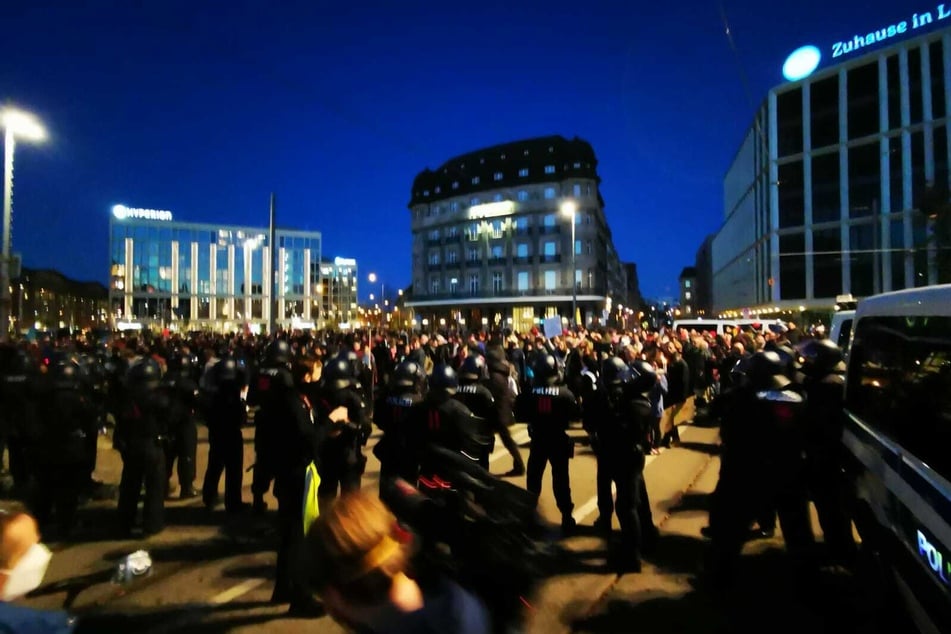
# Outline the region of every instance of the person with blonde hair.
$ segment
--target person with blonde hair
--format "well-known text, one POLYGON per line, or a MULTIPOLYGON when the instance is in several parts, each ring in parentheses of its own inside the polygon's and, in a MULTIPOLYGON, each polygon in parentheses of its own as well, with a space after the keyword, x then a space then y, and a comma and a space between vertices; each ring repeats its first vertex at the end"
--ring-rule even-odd
POLYGON ((397 634, 485 634, 491 630, 489 615, 483 603, 451 580, 441 577, 425 583, 410 576, 410 566, 413 544, 410 535, 399 526, 395 517, 377 497, 363 490, 356 490, 342 495, 314 521, 307 533, 307 544, 312 580, 328 612, 336 621, 358 632, 397 634))

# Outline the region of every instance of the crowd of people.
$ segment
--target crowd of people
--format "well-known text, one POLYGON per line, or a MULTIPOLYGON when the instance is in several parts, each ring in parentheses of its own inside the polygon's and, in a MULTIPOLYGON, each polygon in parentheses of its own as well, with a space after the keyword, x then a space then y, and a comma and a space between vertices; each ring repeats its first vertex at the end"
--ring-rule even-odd
POLYGON ((430 448, 452 451, 487 472, 497 435, 513 461, 501 478, 526 477, 526 489, 537 501, 548 465, 563 534, 575 532, 568 464, 575 451, 568 426, 580 420, 597 458, 598 529, 608 536, 615 513, 620 525, 620 540, 612 546, 611 562, 624 571, 641 571, 641 557, 656 547, 658 538, 643 477, 646 456, 679 442, 680 411, 691 397, 720 421, 724 446, 721 472, 706 532, 712 543, 706 570, 718 580, 728 579, 752 524, 771 534, 777 513, 788 545, 799 556, 814 544, 806 508, 812 494, 828 542, 843 563, 855 553, 837 459, 842 383, 841 353, 830 342, 800 337, 795 328, 783 326, 720 335, 687 331, 632 332, 574 328, 549 338, 539 332, 360 333, 296 332, 270 336, 209 334, 119 337, 99 341, 75 336, 10 344, 0 350, 0 435, 7 451, 14 496, 26 501, 44 534, 68 539, 75 528, 77 506, 100 486, 93 479, 99 434, 109 425, 123 464, 115 523, 121 536, 150 536, 165 528, 165 499, 199 497, 210 510, 221 504, 219 488, 224 475, 224 507, 227 514, 266 513, 265 495, 273 486, 280 537, 272 602, 288 604, 295 615, 321 615, 326 605, 340 619, 363 631, 425 631, 426 618, 450 619, 459 632, 489 631, 491 619, 480 599, 449 580, 422 586, 413 578, 409 545, 384 506, 360 487, 374 423, 383 434, 372 450, 381 463, 380 489, 400 480, 423 490, 452 482, 430 448), (308 467, 313 463, 319 474, 320 517, 311 527, 303 521, 308 467), (255 459, 251 503, 243 499, 244 450, 243 427, 254 424, 255 459), (195 470, 199 423, 208 427, 208 463, 200 488, 195 470), (508 428, 516 420, 527 423, 531 442, 527 465, 508 428), (411 625, 392 627, 398 613, 411 625), (137 510, 144 490, 142 522, 137 510), (175 470, 179 489, 170 485, 175 470))

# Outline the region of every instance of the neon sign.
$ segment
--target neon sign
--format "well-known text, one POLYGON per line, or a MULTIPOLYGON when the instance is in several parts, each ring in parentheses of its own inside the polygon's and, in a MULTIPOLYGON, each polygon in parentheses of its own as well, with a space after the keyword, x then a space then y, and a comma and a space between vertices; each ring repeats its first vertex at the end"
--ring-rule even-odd
POLYGON ((136 208, 130 208, 120 204, 114 206, 112 210, 113 215, 117 220, 134 219, 154 220, 165 221, 171 221, 173 218, 171 211, 136 208))
MULTIPOLYGON (((867 33, 854 35, 850 38, 834 42, 830 48, 830 58, 835 59, 854 54, 863 49, 875 46, 911 32, 933 26, 951 17, 951 4, 940 3, 934 11, 917 12, 903 20, 884 25, 867 33)), ((792 52, 787 58, 783 67, 784 77, 791 81, 797 81, 810 75, 819 65, 822 55, 816 46, 803 46, 792 52)))

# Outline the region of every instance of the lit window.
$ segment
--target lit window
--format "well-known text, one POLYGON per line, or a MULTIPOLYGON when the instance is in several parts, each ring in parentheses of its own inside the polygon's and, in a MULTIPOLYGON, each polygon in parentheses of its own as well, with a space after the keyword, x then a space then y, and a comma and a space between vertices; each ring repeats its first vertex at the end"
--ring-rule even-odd
POLYGON ((470 201, 470 206, 474 206, 479 205, 481 201, 479 197, 472 197, 470 201))
POLYGON ((454 294, 458 292, 458 279, 456 278, 451 278, 449 284, 449 289, 450 293, 454 294))
POLYGON ((519 243, 516 248, 516 255, 521 258, 528 257, 528 245, 525 243, 519 243))
POLYGON ((492 281, 493 285, 493 292, 497 293, 503 291, 503 274, 500 272, 494 272, 492 281))
POLYGON ((424 190, 423 195, 424 197, 428 197, 430 195, 430 191, 428 190, 424 190))
POLYGON ((529 174, 529 169, 527 168, 520 168, 518 172, 518 176, 521 177, 527 177, 529 174))
POLYGON ((503 249, 501 245, 494 245, 491 249, 491 257, 494 259, 503 259, 503 249))
POLYGON ((526 271, 520 271, 517 275, 517 290, 522 291, 528 290, 529 284, 529 273, 526 271))
POLYGON ((555 172, 555 166, 553 165, 546 165, 544 169, 545 174, 554 174, 555 172))
POLYGON ((440 287, 440 282, 439 278, 431 278, 431 294, 438 294, 440 287))
POLYGON ((454 212, 458 211, 459 207, 458 202, 454 201, 450 203, 450 212, 454 212))
POLYGON ((470 274, 469 279, 469 287, 470 293, 474 295, 479 292, 479 285, 480 279, 478 274, 470 274))
POLYGON ((447 262, 450 264, 456 264, 458 257, 458 253, 454 250, 448 250, 447 253, 447 262))
POLYGON ((691 288, 691 280, 687 279, 689 280, 685 280, 685 288, 691 288))
POLYGON ((544 191, 544 198, 547 199, 554 199, 556 195, 556 191, 555 188, 550 187, 546 187, 544 191))
POLYGON ((501 193, 497 193, 493 195, 493 201, 496 202, 500 202, 503 200, 503 196, 501 193))
POLYGON ((573 165, 574 168, 576 169, 580 169, 581 165, 581 163, 579 162, 575 162, 573 165))
POLYGON ((685 298, 686 300, 690 300, 692 296, 691 292, 690 291, 686 291, 685 294, 685 298))
POLYGON ((543 219, 543 223, 545 227, 554 227, 556 223, 556 216, 553 214, 546 214, 543 219))
POLYGON ((471 179, 471 183, 474 185, 478 185, 480 182, 480 177, 476 176, 471 179))
POLYGON ((544 274, 544 286, 545 290, 552 290, 556 289, 557 285, 557 275, 555 271, 546 271, 544 274))
POLYGON ((544 243, 544 247, 543 254, 546 256, 554 256, 556 253, 556 243, 553 241, 549 241, 544 243))
POLYGON ((435 193, 437 194, 441 193, 441 187, 437 186, 435 189, 435 193))
POLYGON ((495 172, 494 175, 494 179, 495 181, 499 181, 503 179, 503 173, 501 172, 495 172))
POLYGON ((580 240, 576 240, 575 243, 575 254, 578 255, 582 254, 582 241, 580 240))
POLYGON ((439 265, 440 261, 440 256, 438 251, 429 253, 429 265, 439 265))
POLYGON ((529 154, 529 150, 527 149, 523 151, 523 156, 528 156, 529 154))
POLYGON ((454 189, 454 190, 459 188, 459 182, 457 181, 453 181, 452 184, 452 189, 454 189))
POLYGON ((518 201, 523 201, 523 202, 528 200, 528 192, 524 190, 519 190, 517 196, 518 201))
POLYGON ((572 187, 572 192, 573 196, 577 197, 581 197, 582 193, 582 190, 581 185, 576 183, 572 187))

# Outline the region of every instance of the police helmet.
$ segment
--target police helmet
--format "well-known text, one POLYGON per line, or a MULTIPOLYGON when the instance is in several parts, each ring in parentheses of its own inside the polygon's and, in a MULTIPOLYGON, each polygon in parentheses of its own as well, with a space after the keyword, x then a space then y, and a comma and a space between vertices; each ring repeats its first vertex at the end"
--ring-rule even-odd
POLYGON ((558 383, 560 378, 560 373, 557 361, 553 355, 549 354, 539 354, 532 360, 533 381, 535 385, 540 386, 552 385, 558 383))
POLYGON ((464 361, 459 371, 459 377, 460 381, 469 383, 477 381, 485 376, 486 372, 486 361, 483 356, 476 354, 470 354, 464 361))
POLYGON ((629 389, 634 393, 645 394, 653 388, 657 381, 656 370, 652 364, 643 360, 635 360, 629 365, 633 377, 629 385, 629 389))
POLYGON ((243 378, 243 372, 238 360, 232 357, 225 357, 216 363, 213 369, 214 383, 219 387, 224 384, 228 384, 241 383, 243 378))
POLYGON ((452 394, 457 391, 459 384, 458 376, 451 366, 446 364, 438 364, 433 369, 432 375, 430 376, 429 385, 432 390, 437 390, 452 394))
POLYGON ((137 362, 130 368, 128 377, 130 385, 140 387, 153 387, 157 385, 161 377, 161 370, 159 364, 152 357, 147 357, 137 362))
POLYGON ((166 363, 168 373, 179 374, 187 373, 191 368, 192 364, 191 357, 179 351, 177 351, 169 356, 166 363))
POLYGON ((50 379, 53 385, 57 389, 75 389, 80 386, 81 378, 81 371, 79 365, 73 361, 64 360, 55 364, 50 371, 50 379))
POLYGON ((624 360, 616 356, 610 356, 602 362, 601 371, 601 375, 603 383, 608 386, 617 386, 622 385, 631 381, 633 374, 631 369, 624 360))
POLYGON ((750 357, 749 366, 746 373, 750 386, 756 390, 762 390, 783 389, 791 383, 790 379, 785 376, 785 369, 782 358, 776 351, 759 351, 750 357))
POLYGON ((345 357, 338 356, 332 359, 323 367, 321 378, 325 385, 335 390, 343 390, 353 385, 353 370, 350 364, 345 357))
POLYGON ((799 347, 799 353, 801 360, 803 373, 811 377, 818 378, 834 372, 842 371, 843 352, 834 342, 828 339, 807 341, 799 347))
POLYGON ((338 357, 344 360, 349 366, 352 379, 359 379, 361 361, 359 355, 352 349, 341 351, 338 357))
POLYGON ((290 362, 291 353, 291 349, 289 345, 286 341, 280 339, 276 339, 267 346, 265 353, 265 363, 269 365, 283 365, 290 362))
POLYGON ((420 383, 424 374, 419 364, 411 360, 403 360, 395 369, 392 379, 392 384, 397 387, 414 387, 420 383))
POLYGON ((743 387, 747 387, 749 384, 749 378, 748 373, 751 365, 750 356, 739 358, 730 370, 730 378, 734 386, 743 387))

